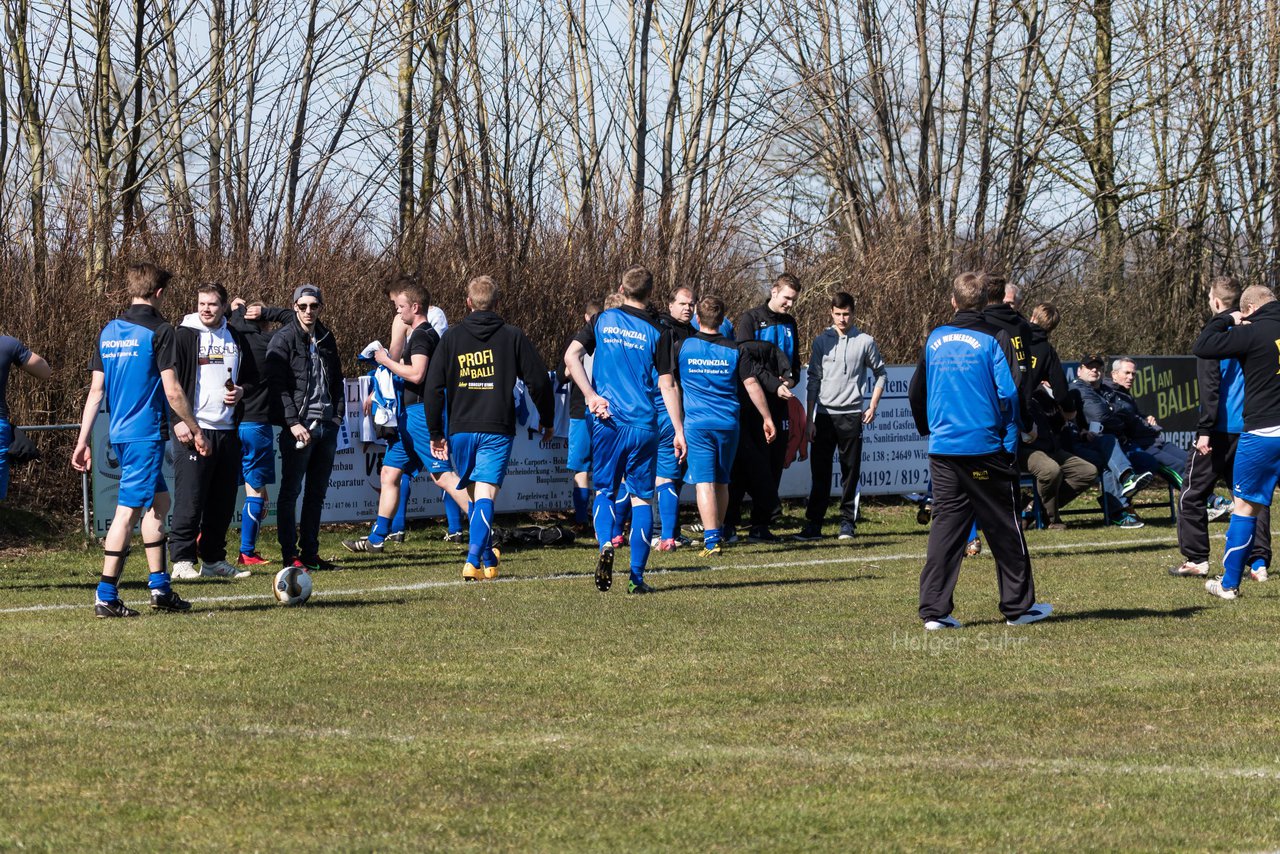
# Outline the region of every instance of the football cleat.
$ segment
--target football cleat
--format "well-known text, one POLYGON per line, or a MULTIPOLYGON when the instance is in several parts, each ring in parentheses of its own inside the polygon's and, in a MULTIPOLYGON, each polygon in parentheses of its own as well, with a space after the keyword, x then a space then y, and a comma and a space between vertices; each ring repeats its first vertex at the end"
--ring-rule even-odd
POLYGON ((109 602, 96 601, 94 608, 96 618, 122 618, 139 617, 139 612, 126 606, 121 600, 117 599, 109 602))
POLYGON ((150 607, 155 610, 170 612, 185 612, 191 610, 191 604, 183 599, 171 589, 167 591, 151 590, 151 596, 150 607))
POLYGON ((614 548, 611 544, 603 547, 600 551, 595 569, 594 578, 597 589, 601 592, 606 592, 611 588, 613 574, 614 548))
POLYGON ((646 583, 643 579, 639 582, 629 581, 627 593, 635 595, 657 593, 656 589, 646 583))
POLYGON ((257 552, 241 552, 237 560, 237 565, 249 566, 264 565, 269 562, 260 556, 257 552))
POLYGON ((381 552, 384 547, 383 543, 375 543, 371 541, 366 537, 362 537, 354 540, 342 540, 342 546, 353 553, 370 552, 381 552))

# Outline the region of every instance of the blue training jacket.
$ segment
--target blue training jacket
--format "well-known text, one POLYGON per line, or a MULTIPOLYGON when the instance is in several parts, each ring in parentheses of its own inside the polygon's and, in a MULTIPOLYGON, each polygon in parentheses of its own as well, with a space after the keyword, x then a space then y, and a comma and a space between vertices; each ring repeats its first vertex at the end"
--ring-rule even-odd
POLYGON ((176 367, 173 327, 150 305, 134 304, 108 323, 99 336, 97 349, 93 352, 91 368, 104 374, 106 399, 108 404, 110 441, 117 444, 140 441, 159 441, 167 438, 168 403, 163 390, 160 371, 176 367))
POLYGON ((1008 335, 989 323, 977 311, 960 311, 950 322, 934 329, 929 335, 909 389, 909 400, 919 433, 929 436, 929 454, 948 456, 979 456, 1005 451, 1013 455, 1017 450, 1019 397, 1012 371, 1017 369, 1008 335))

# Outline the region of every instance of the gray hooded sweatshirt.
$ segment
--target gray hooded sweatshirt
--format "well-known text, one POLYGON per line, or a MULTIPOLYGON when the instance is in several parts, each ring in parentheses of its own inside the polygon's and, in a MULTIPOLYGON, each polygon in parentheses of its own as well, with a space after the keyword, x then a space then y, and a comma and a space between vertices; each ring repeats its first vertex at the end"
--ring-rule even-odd
POLYGON ((869 369, 875 377, 875 388, 883 388, 886 382, 887 374, 884 361, 873 338, 852 325, 844 336, 833 327, 826 328, 814 341, 807 372, 807 411, 837 415, 861 413, 868 393, 866 374, 869 369))

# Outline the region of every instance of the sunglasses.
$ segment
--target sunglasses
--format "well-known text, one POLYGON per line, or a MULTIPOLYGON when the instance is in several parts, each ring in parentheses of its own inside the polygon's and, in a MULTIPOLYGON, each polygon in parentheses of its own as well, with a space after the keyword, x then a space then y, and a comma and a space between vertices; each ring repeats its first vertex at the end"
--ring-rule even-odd
POLYGON ((321 303, 298 303, 294 305, 298 311, 305 312, 311 312, 318 311, 321 307, 321 303))

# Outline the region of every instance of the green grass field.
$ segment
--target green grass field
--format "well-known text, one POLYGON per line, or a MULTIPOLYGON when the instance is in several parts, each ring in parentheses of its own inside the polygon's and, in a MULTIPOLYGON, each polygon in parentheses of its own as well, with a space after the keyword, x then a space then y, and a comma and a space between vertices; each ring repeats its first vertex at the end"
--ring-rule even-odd
MULTIPOLYGON (((336 532, 326 534, 327 556, 343 558, 347 570, 315 575, 316 595, 305 608, 283 609, 270 598, 268 577, 179 583, 196 608, 189 616, 146 613, 132 621, 96 621, 89 606, 100 553, 65 543, 0 555, 0 849, 482 850, 1261 849, 1280 845, 1276 637, 1280 636, 1280 582, 1250 585, 1236 603, 1211 599, 1199 582, 1164 574, 1179 559, 1169 522, 1130 532, 1105 528, 1086 517, 1065 533, 1030 533, 1039 597, 1058 608, 1049 622, 1009 629, 996 610, 994 568, 988 554, 967 560, 956 597, 963 631, 925 634, 914 612, 926 534, 909 506, 872 506, 854 544, 739 545, 708 566, 691 551, 653 555, 650 598, 594 590, 590 547, 507 553, 501 581, 464 586, 458 579, 462 553, 428 527, 380 555, 345 555, 336 532)), ((137 607, 146 597, 140 550, 134 550, 122 595, 137 607)))

